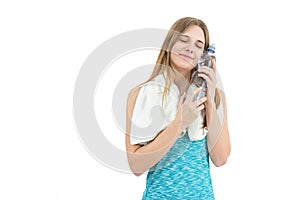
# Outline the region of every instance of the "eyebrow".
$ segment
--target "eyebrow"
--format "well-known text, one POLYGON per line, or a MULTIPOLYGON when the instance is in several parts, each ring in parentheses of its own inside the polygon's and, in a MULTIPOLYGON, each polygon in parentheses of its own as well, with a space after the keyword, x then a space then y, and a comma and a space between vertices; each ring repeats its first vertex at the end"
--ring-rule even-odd
MULTIPOLYGON (((199 42, 205 45, 205 43, 201 40, 196 40, 199 42)), ((190 38, 190 36, 183 34, 180 35, 186 37, 190 38)))

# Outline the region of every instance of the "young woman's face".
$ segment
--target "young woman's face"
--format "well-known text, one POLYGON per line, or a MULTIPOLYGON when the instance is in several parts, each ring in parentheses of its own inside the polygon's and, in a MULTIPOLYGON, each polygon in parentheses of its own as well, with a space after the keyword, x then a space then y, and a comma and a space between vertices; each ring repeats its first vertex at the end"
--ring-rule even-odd
POLYGON ((205 39, 203 30, 198 26, 194 25, 188 28, 185 32, 181 33, 177 41, 174 45, 171 51, 171 57, 170 55, 171 62, 171 66, 176 70, 180 72, 185 73, 189 72, 194 68, 198 61, 198 60, 203 52, 205 43, 205 39))

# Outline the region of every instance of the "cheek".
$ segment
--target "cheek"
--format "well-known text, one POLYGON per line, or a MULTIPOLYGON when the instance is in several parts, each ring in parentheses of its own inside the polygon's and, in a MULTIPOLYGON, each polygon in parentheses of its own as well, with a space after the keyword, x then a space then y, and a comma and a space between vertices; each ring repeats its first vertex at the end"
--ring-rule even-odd
POLYGON ((170 54, 170 59, 171 63, 178 64, 179 61, 180 63, 180 59, 178 54, 176 53, 174 52, 176 51, 172 51, 171 56, 170 54))
POLYGON ((195 61, 194 59, 195 64, 197 64, 199 60, 201 55, 202 55, 201 51, 200 53, 197 53, 195 57, 195 61))
POLYGON ((171 54, 172 53, 178 54, 183 47, 181 47, 183 46, 177 43, 175 43, 171 50, 171 54))
POLYGON ((200 56, 198 57, 197 55, 195 59, 194 58, 194 63, 195 65, 198 64, 198 63, 200 56))
POLYGON ((178 68, 187 69, 191 70, 195 65, 194 64, 183 59, 177 54, 175 53, 171 53, 170 57, 171 65, 172 63, 173 67, 178 68))

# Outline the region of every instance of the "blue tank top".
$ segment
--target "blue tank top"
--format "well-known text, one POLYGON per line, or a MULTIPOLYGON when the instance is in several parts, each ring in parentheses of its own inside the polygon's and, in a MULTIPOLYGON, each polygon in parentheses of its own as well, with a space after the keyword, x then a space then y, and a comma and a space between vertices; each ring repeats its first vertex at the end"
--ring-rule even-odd
POLYGON ((156 165, 149 169, 146 182, 146 188, 143 194, 143 200, 214 200, 214 195, 210 173, 209 160, 206 144, 206 136, 203 140, 191 141, 189 139, 188 134, 183 135, 185 136, 180 137, 169 151, 156 165))

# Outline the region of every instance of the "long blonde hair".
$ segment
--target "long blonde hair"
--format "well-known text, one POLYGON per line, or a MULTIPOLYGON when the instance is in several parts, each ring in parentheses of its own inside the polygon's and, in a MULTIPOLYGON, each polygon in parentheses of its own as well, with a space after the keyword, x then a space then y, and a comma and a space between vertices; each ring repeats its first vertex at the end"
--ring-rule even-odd
POLYGON ((162 102, 164 102, 165 96, 169 93, 170 87, 172 83, 172 80, 170 76, 171 70, 174 71, 170 63, 170 60, 171 50, 181 34, 191 26, 194 25, 198 26, 203 30, 205 39, 205 43, 204 50, 208 49, 209 43, 209 34, 208 29, 205 23, 201 20, 196 18, 189 17, 185 17, 176 21, 171 27, 164 41, 156 62, 156 64, 149 78, 146 82, 147 82, 153 79, 158 75, 164 73, 165 73, 166 77, 166 81, 164 89, 162 98, 162 102))

